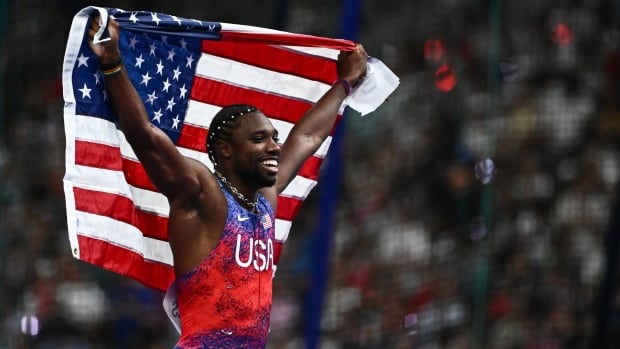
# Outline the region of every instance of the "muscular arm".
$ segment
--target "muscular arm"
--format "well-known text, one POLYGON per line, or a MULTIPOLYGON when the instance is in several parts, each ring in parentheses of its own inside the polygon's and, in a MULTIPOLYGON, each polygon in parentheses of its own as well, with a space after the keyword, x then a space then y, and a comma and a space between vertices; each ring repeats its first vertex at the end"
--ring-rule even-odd
MULTIPOLYGON (((277 194, 281 193, 292 180, 305 160, 315 152, 327 137, 332 129, 341 104, 346 96, 346 91, 343 84, 339 83, 326 92, 312 108, 307 111, 298 123, 294 126, 282 147, 280 158, 279 169, 275 187, 277 194)), ((341 52, 338 58, 337 66, 339 77, 348 81, 353 86, 365 72, 366 67, 367 55, 361 46, 358 46, 358 50, 350 52, 341 52)))
MULTIPOLYGON (((143 165, 150 178, 158 189, 172 202, 178 199, 186 199, 198 193, 199 189, 198 174, 183 155, 179 153, 172 141, 160 130, 151 124, 145 109, 143 103, 124 69, 118 73, 105 76, 106 89, 118 117, 120 126, 124 133, 126 138, 143 165)), ((113 62, 120 56, 118 45, 118 23, 111 18, 108 28, 112 40, 99 44, 91 44, 91 48, 98 57, 103 65, 113 62)), ((91 39, 96 31, 96 19, 89 32, 91 39)))

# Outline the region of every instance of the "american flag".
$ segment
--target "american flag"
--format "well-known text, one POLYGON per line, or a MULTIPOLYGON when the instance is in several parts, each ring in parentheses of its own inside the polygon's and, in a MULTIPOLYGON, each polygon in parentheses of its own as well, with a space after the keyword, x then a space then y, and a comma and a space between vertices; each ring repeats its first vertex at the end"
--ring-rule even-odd
POLYGON ((260 221, 264 229, 268 229, 272 227, 272 221, 269 215, 268 214, 264 214, 266 215, 261 216, 260 221))
MULTIPOLYGON (((353 42, 290 33, 249 26, 186 19, 159 13, 88 7, 79 12, 74 18, 67 42, 63 70, 64 118, 66 138, 66 170, 64 179, 69 239, 73 257, 135 279, 147 286, 164 291, 173 280, 172 256, 167 238, 168 201, 154 187, 121 131, 117 128, 116 117, 109 103, 97 59, 87 45, 87 33, 93 11, 107 12, 119 22, 121 30, 119 44, 126 68, 145 105, 152 122, 166 132, 182 154, 200 161, 212 168, 205 150, 205 141, 211 119, 221 107, 235 103, 248 103, 256 106, 267 115, 278 130, 283 141, 294 124, 312 104, 326 92, 337 78, 334 62, 340 50, 350 50, 356 46, 353 42)), ((294 219, 304 200, 316 184, 319 169, 330 145, 329 137, 316 153, 306 161, 293 181, 279 197, 275 223, 277 243, 276 262, 294 219)))

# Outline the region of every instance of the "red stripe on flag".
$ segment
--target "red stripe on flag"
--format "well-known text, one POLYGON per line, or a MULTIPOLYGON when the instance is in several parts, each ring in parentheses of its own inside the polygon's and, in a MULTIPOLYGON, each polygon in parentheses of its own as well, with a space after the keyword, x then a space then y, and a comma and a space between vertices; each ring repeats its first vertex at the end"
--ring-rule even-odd
POLYGON ((180 136, 176 144, 181 147, 201 152, 206 152, 206 138, 208 133, 208 129, 202 127, 196 126, 189 124, 184 124, 182 128, 180 136))
POLYGON ((312 156, 306 160, 303 164, 298 173, 299 175, 316 181, 318 179, 318 175, 321 164, 322 166, 323 159, 316 156, 312 156))
POLYGON ((276 218, 291 221, 295 218, 299 211, 303 203, 303 201, 297 198, 285 197, 280 194, 277 198, 277 207, 276 218))
POLYGON ((148 176, 145 169, 140 162, 132 160, 125 158, 122 159, 123 167, 123 172, 127 183, 137 188, 153 191, 158 191, 157 189, 148 176))
POLYGON ((231 31, 221 30, 222 41, 235 42, 239 44, 254 44, 277 45, 303 46, 329 48, 339 50, 352 51, 356 49, 357 45, 351 41, 343 39, 335 39, 302 34, 286 33, 280 33, 268 32, 270 33, 251 31, 247 32, 243 31, 231 31))
POLYGON ((91 142, 79 140, 76 139, 75 144, 75 164, 80 165, 94 167, 111 170, 120 171, 122 167, 120 148, 117 146, 113 146, 91 142))
POLYGON ((334 60, 324 57, 306 54, 281 47, 262 45, 242 45, 232 42, 204 40, 202 46, 203 52, 217 56, 238 61, 244 63, 277 72, 289 74, 328 84, 332 84, 338 77, 334 60))
POLYGON ((78 234, 78 243, 80 251, 80 260, 99 266, 105 269, 122 275, 126 275, 150 287, 164 292, 175 279, 173 268, 165 264, 145 260, 143 256, 133 251, 114 245, 109 242, 96 239, 78 234))
POLYGON ((191 98, 202 102, 223 107, 228 105, 241 103, 254 105, 271 118, 294 123, 310 108, 312 104, 306 101, 281 96, 272 93, 268 94, 260 91, 244 88, 218 81, 202 77, 196 76, 191 91, 191 98))
POLYGON ((75 201, 76 210, 93 214, 110 217, 112 219, 124 222, 134 226, 141 231, 144 236, 166 241, 168 237, 167 230, 168 221, 167 217, 163 217, 155 214, 146 212, 136 208, 132 200, 126 197, 114 194, 74 187, 73 189, 75 201))
POLYGON ((153 191, 157 191, 154 185, 147 175, 145 170, 140 162, 121 157, 120 148, 117 146, 112 146, 86 141, 76 140, 75 145, 75 161, 76 165, 86 166, 115 171, 123 171, 124 176, 129 184, 135 187, 153 191))

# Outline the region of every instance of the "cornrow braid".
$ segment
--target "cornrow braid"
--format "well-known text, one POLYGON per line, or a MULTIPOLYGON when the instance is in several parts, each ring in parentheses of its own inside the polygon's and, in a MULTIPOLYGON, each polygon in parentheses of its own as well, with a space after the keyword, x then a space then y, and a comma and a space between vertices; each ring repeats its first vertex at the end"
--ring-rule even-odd
POLYGON ((231 139, 231 132, 236 126, 237 119, 245 114, 259 111, 259 109, 254 106, 246 104, 235 104, 223 108, 214 116, 209 127, 206 143, 208 155, 214 166, 217 166, 217 162, 215 152, 215 142, 218 140, 223 140, 227 141, 231 139))

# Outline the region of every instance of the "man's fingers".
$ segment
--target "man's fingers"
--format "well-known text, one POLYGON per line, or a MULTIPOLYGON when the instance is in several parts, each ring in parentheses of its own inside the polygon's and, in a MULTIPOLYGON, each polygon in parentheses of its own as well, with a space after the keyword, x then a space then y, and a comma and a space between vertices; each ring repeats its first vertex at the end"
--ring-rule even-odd
POLYGON ((356 51, 361 53, 365 55, 367 54, 363 46, 364 45, 358 44, 356 48, 356 51))
POLYGON ((358 50, 363 56, 367 56, 367 53, 362 45, 360 45, 362 44, 358 45, 358 50))
POLYGON ((97 14, 93 15, 91 23, 91 28, 96 30, 99 26, 99 16, 100 15, 97 14))

